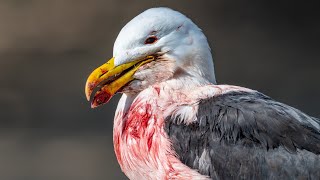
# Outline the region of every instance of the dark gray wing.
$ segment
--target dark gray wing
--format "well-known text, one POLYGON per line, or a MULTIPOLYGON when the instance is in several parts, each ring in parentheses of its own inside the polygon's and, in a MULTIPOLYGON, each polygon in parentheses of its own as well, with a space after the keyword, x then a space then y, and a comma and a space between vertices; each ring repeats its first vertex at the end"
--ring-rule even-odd
POLYGON ((183 122, 179 118, 167 117, 165 125, 165 130, 172 142, 172 146, 180 160, 191 168, 196 169, 202 174, 207 175, 215 179, 320 179, 320 121, 303 113, 298 110, 284 104, 277 102, 266 96, 258 92, 232 92, 207 99, 200 102, 197 117, 197 121, 188 125, 178 122, 183 122))

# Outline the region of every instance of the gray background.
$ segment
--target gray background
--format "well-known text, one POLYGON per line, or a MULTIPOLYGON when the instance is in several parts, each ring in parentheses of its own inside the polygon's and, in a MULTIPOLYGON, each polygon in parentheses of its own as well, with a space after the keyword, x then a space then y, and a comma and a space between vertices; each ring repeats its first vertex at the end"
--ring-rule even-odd
POLYGON ((54 179, 78 179, 82 180, 117 179, 125 179, 114 156, 112 141, 112 130, 113 116, 119 96, 112 99, 110 103, 100 108, 92 110, 84 95, 84 86, 87 77, 92 70, 112 56, 113 43, 122 26, 132 18, 147 8, 158 6, 167 6, 183 12, 202 28, 209 40, 214 53, 217 79, 219 83, 239 85, 258 90, 278 100, 298 108, 311 115, 320 117, 320 84, 319 80, 320 74, 320 41, 319 5, 308 1, 213 1, 146 1, 58 0, 0 0, 0 166, 0 179, 54 179))

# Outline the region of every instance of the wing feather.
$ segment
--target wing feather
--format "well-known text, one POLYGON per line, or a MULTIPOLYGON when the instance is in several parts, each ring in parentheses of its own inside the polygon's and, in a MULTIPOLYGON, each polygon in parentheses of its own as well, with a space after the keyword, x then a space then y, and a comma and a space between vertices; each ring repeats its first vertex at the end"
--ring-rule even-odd
POLYGON ((183 163, 194 169, 198 169, 200 173, 207 175, 213 178, 219 177, 223 179, 227 178, 236 179, 248 178, 249 179, 274 177, 287 179, 301 177, 306 177, 310 179, 318 179, 320 175, 320 123, 319 119, 311 117, 296 109, 281 103, 275 101, 259 92, 241 92, 237 91, 228 93, 202 100, 199 104, 199 109, 197 115, 197 121, 188 125, 175 123, 184 121, 168 117, 166 120, 165 129, 172 142, 172 146, 180 159, 183 163))

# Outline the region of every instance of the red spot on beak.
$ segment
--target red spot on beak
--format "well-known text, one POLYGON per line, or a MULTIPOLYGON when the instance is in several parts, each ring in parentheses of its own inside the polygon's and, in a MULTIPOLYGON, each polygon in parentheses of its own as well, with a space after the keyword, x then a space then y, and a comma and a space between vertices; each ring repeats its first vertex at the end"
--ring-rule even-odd
POLYGON ((112 95, 104 91, 98 91, 94 97, 91 104, 91 108, 94 108, 106 103, 111 99, 112 95))

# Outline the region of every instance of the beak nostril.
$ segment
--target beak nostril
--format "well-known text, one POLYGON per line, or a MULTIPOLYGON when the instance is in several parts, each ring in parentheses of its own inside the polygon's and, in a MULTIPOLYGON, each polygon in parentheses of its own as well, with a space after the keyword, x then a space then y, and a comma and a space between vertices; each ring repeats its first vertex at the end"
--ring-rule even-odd
POLYGON ((156 58, 153 56, 147 56, 147 57, 123 64, 114 67, 114 58, 113 58, 92 72, 88 79, 86 83, 85 91, 88 101, 92 98, 92 107, 96 107, 109 101, 110 98, 116 93, 124 86, 128 83, 133 80, 133 74, 144 64, 152 61, 156 58))

